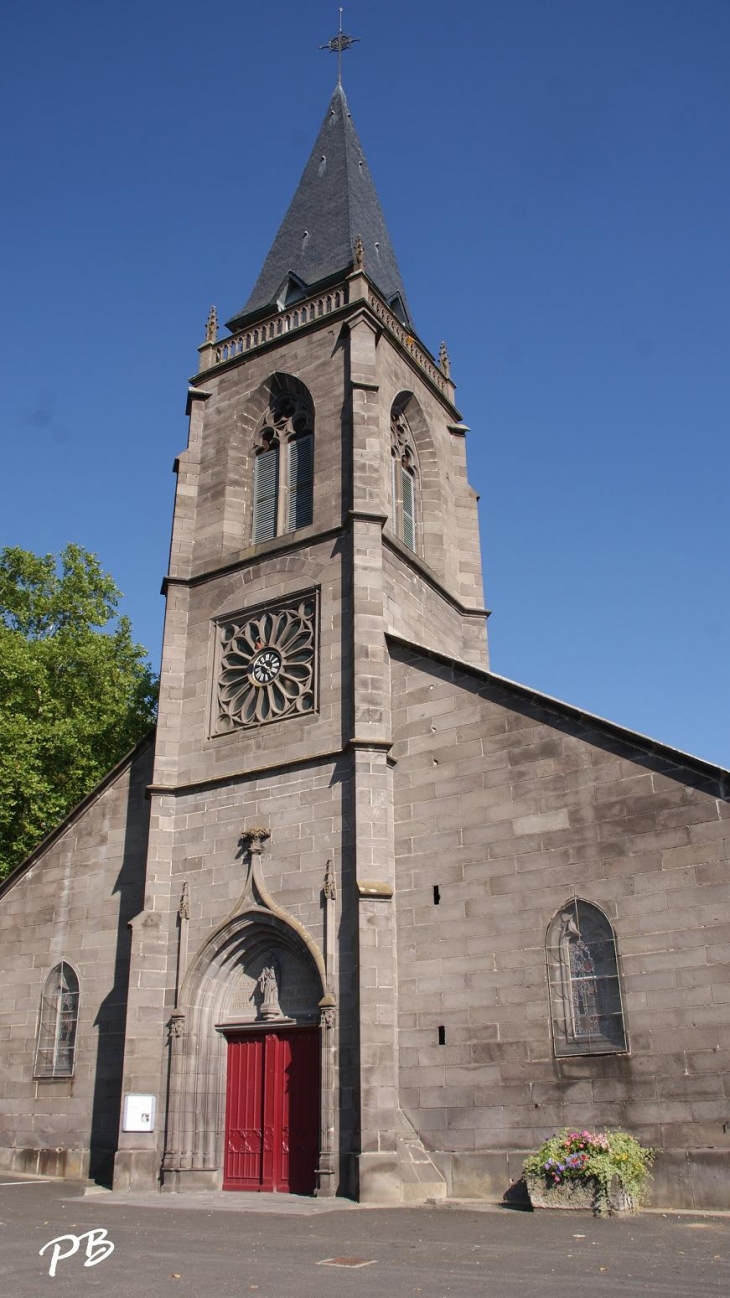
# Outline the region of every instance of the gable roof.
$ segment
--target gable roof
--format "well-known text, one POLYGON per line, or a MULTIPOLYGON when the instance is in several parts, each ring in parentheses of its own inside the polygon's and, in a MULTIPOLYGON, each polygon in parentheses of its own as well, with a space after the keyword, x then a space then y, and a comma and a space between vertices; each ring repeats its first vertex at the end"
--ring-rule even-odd
POLYGON ((0 883, 0 898, 7 892, 84 813, 106 793, 108 789, 154 745, 156 734, 156 725, 94 786, 86 796, 69 811, 62 821, 55 826, 36 846, 31 852, 10 871, 0 883))
POLYGON ((238 330, 246 318, 273 306, 286 286, 289 275, 308 288, 353 268, 355 242, 359 235, 363 241, 366 273, 389 305, 399 296, 407 325, 412 326, 403 283, 374 183, 349 111, 343 88, 337 85, 314 146, 288 210, 246 305, 226 325, 232 331, 238 330))
MULTIPOLYGON (((491 686, 504 695, 503 701, 508 707, 510 696, 579 725, 583 725, 585 729, 599 732, 646 753, 662 759, 672 767, 692 771, 705 778, 719 783, 718 796, 730 800, 730 770, 690 754, 549 695, 492 672, 438 652, 391 632, 386 632, 386 639, 394 645, 410 653, 436 662, 491 686)), ((672 775, 673 771, 664 767, 664 774, 672 775)))

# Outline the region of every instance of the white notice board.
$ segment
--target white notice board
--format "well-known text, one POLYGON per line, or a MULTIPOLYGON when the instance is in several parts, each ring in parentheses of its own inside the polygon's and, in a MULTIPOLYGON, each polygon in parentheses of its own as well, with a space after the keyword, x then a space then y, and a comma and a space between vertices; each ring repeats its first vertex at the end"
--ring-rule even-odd
POLYGON ((126 1094, 124 1098, 122 1128, 123 1132, 154 1132, 156 1109, 156 1099, 155 1095, 126 1094))

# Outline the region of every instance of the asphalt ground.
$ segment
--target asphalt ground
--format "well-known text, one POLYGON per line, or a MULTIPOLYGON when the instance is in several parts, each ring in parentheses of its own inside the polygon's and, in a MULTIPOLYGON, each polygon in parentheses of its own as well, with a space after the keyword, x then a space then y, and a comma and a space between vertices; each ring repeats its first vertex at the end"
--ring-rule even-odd
POLYGON ((363 1298, 385 1294, 390 1298, 533 1298, 645 1298, 730 1296, 730 1217, 648 1213, 632 1218, 596 1219, 584 1212, 529 1212, 469 1205, 409 1208, 375 1208, 274 1196, 223 1195, 171 1196, 85 1195, 82 1184, 36 1180, 0 1176, 0 1293, 3 1298, 99 1294, 122 1298, 240 1295, 249 1298, 363 1298), (59 1241, 55 1276, 49 1274, 55 1246, 39 1251, 56 1238, 70 1235, 80 1241, 73 1254, 73 1238, 59 1241), (86 1267, 88 1234, 92 1230, 108 1232, 94 1238, 89 1257, 101 1259, 86 1267))

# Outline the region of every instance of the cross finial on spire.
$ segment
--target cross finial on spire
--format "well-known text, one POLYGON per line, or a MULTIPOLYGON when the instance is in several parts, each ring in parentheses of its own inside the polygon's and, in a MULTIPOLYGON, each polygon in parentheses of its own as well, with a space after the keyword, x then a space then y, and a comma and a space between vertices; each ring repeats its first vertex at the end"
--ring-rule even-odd
POLYGON ((342 21, 343 7, 339 6, 339 27, 338 34, 325 44, 321 45, 320 49, 336 53, 338 58, 338 75, 337 82, 338 86, 342 87, 342 55, 343 51, 348 49, 355 43, 359 42, 361 38, 354 38, 344 33, 342 29, 342 21))

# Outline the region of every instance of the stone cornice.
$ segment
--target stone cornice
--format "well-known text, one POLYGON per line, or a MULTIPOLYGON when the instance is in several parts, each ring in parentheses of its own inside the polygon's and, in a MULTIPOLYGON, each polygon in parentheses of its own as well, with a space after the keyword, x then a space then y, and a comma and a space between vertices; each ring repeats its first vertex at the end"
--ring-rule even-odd
POLYGON ((393 739, 387 739, 363 738, 355 736, 348 741, 347 745, 347 749, 351 751, 371 750, 388 752, 393 747, 393 739))
POLYGON ((345 756, 347 752, 347 745, 312 753, 302 758, 289 758, 276 761, 261 760, 248 766, 197 780, 191 780, 173 784, 152 783, 147 786, 146 793, 148 797, 183 796, 255 777, 263 773, 272 773, 303 768, 309 765, 318 765, 345 756))
POLYGON ((388 881, 376 880, 358 880, 356 886, 359 898, 365 900, 390 901, 394 895, 394 887, 392 883, 388 881))
POLYGON ((348 522, 352 522, 359 521, 378 524, 382 529, 388 520, 388 515, 379 511, 374 511, 356 508, 349 510, 347 516, 348 522))
MULTIPOLYGON (((253 347, 234 353, 191 376, 188 383, 194 388, 198 384, 226 372, 250 358, 259 356, 279 346, 285 345, 293 339, 329 326, 334 322, 341 322, 351 314, 353 303, 344 303, 325 314, 300 325, 296 329, 260 341, 253 347)), ((232 345, 237 335, 232 335, 231 338, 223 340, 216 345, 220 348, 232 345)), ((250 330, 256 329, 255 324, 250 330)))
POLYGON ((426 583, 431 586, 434 590, 462 616, 484 619, 491 616, 491 610, 481 607, 473 608, 465 605, 443 585, 438 577, 428 565, 417 555, 407 547, 392 533, 388 531, 383 531, 383 544, 408 565, 416 570, 426 583))
POLYGON ((189 417, 191 413, 194 401, 207 401, 212 395, 210 391, 192 386, 188 386, 185 414, 189 417))
MULTIPOLYGON (((304 536, 299 533, 286 534, 240 552, 238 557, 201 573, 188 577, 168 574, 163 578, 161 592, 164 596, 172 586, 193 588, 262 561, 271 556, 286 553, 343 535, 355 520, 376 523, 384 530, 389 515, 380 512, 354 509, 347 512, 345 523, 304 536)), ((491 610, 481 607, 473 608, 465 605, 443 585, 435 573, 416 555, 391 534, 383 530, 382 537, 384 545, 411 567, 448 603, 462 616, 470 618, 489 618, 491 610)))
POLYGON ((348 327, 355 327, 358 323, 363 323, 375 334, 380 334, 382 331, 382 325, 370 308, 366 298, 354 299, 350 305, 357 308, 348 319, 348 327))
POLYGON ((286 534, 240 551, 237 557, 205 571, 188 577, 168 574, 163 578, 161 594, 166 594, 167 588, 171 586, 194 587, 229 574, 275 555, 283 554, 339 536, 344 532, 346 526, 337 525, 321 530, 313 530, 305 535, 300 532, 286 534))
POLYGON ((318 765, 336 760, 355 751, 370 750, 388 753, 394 741, 388 739, 364 739, 353 737, 341 746, 316 752, 301 758, 268 761, 262 760, 248 766, 202 779, 171 784, 151 783, 146 788, 147 797, 181 796, 259 776, 263 773, 271 773, 298 769, 311 765, 318 765))
MULTIPOLYGON (((206 345, 206 352, 221 353, 221 359, 208 358, 213 362, 190 378, 189 383, 193 391, 201 383, 242 363, 250 356, 258 356, 299 336, 328 326, 337 321, 347 324, 356 318, 363 319, 380 333, 385 333, 412 370, 422 379, 445 406, 451 418, 460 421, 461 415, 453 401, 454 385, 441 371, 425 345, 396 318, 365 273, 358 271, 341 285, 348 290, 349 301, 271 337, 264 337, 239 351, 235 349, 238 336, 267 332, 264 326, 303 310, 304 306, 322 296, 294 304, 287 310, 250 325, 213 345, 206 345)), ((330 296, 337 290, 333 286, 330 296)))

